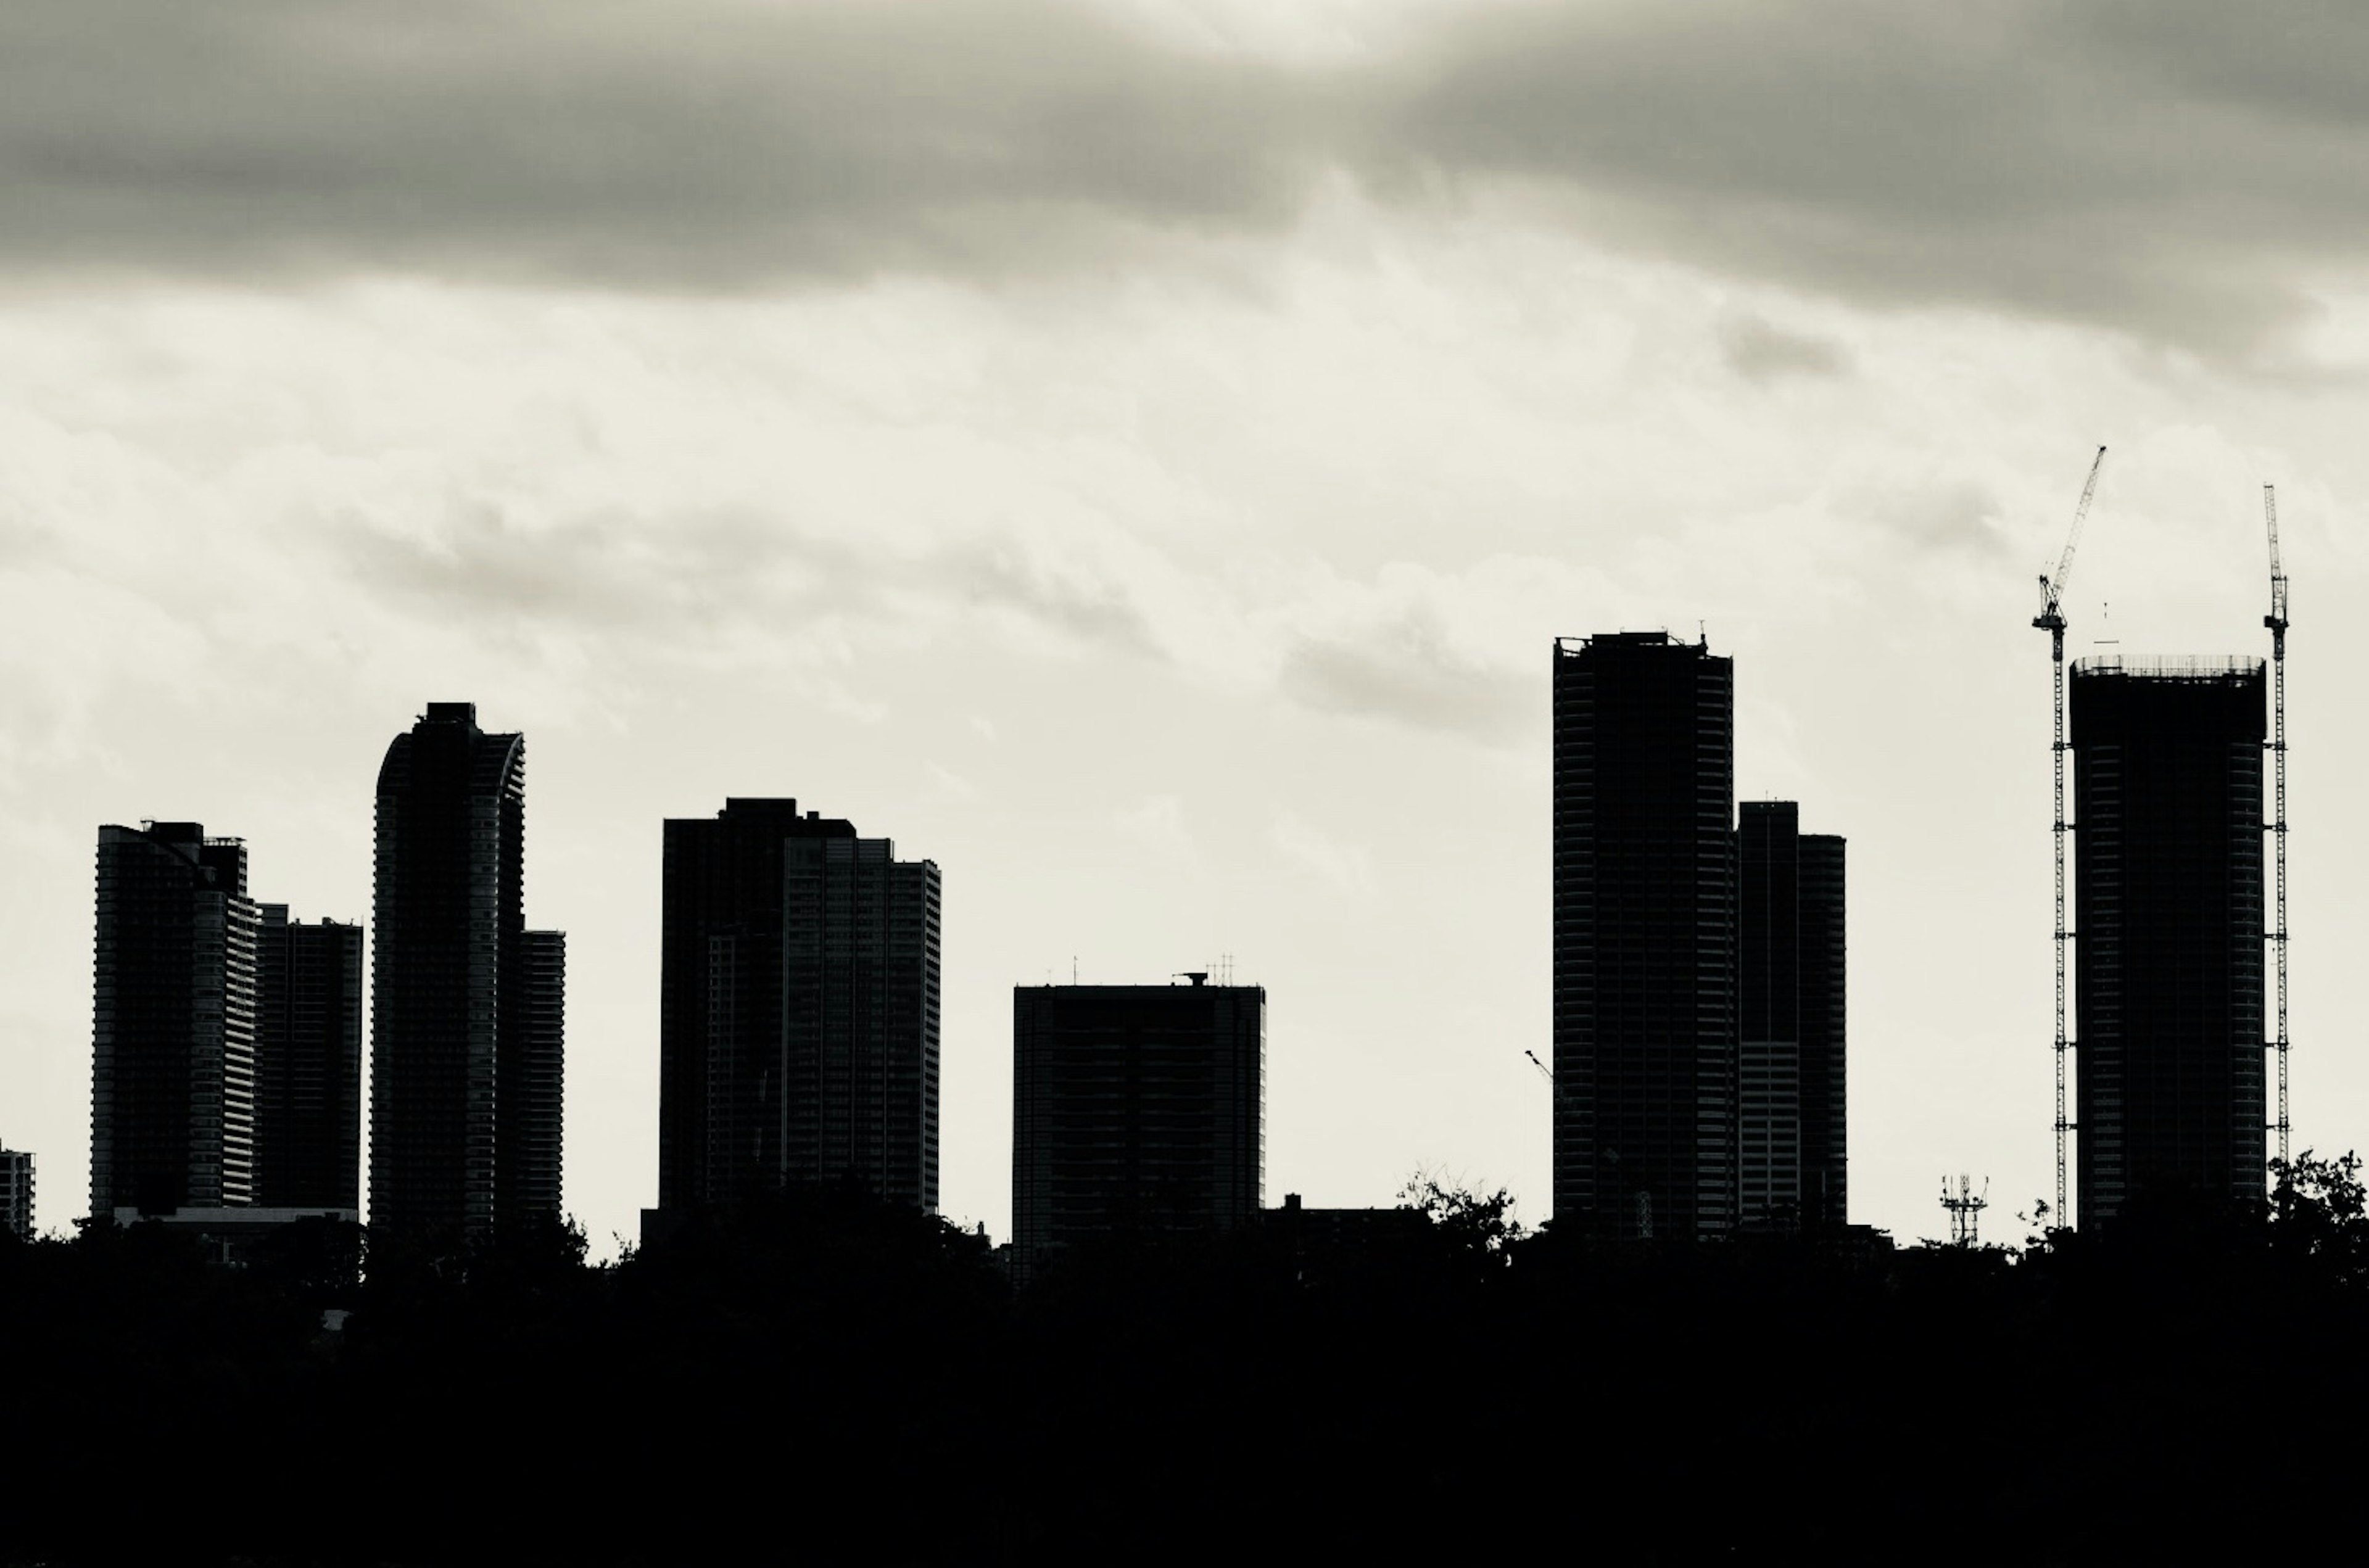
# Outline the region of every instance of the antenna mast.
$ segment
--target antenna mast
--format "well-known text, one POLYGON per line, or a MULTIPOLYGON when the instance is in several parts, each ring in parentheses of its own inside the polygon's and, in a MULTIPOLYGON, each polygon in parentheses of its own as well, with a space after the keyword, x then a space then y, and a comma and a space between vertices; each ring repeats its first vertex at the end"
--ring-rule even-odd
POLYGON ((1940 1204, 1950 1215, 1952 1245, 1969 1247, 1978 1244, 1979 1214, 1987 1205, 1988 1177, 1985 1181, 1981 1195, 1974 1194, 1970 1175, 1960 1174, 1954 1195, 1947 1175, 1942 1178, 1940 1204))
POLYGON ((2277 1156, 2283 1165, 2290 1154, 2288 985, 2286 765, 2287 750, 2284 724, 2284 641, 2288 624, 2288 581, 2282 566, 2273 485, 2264 484, 2263 491, 2271 567, 2272 606, 2262 624, 2272 632, 2272 729, 2273 812, 2269 827, 2274 848, 2274 928, 2270 933, 2275 966, 2276 1121, 2271 1125, 2277 1135, 2277 1156))
POLYGON ((2066 835, 2069 830, 2066 808, 2066 704, 2064 654, 2066 623, 2060 605, 2082 530, 2093 499, 2106 450, 2101 444, 2093 460, 2064 549, 2053 574, 2044 572, 2039 578, 2043 607, 2031 624, 2051 633, 2054 711, 2053 754, 2054 786, 2055 1030, 2054 1042, 2055 1093, 2056 1213, 2061 1224, 2066 1221, 2067 1134, 2076 1126, 2067 1116, 2066 1085, 2068 956, 2073 934, 2066 919, 2066 835))

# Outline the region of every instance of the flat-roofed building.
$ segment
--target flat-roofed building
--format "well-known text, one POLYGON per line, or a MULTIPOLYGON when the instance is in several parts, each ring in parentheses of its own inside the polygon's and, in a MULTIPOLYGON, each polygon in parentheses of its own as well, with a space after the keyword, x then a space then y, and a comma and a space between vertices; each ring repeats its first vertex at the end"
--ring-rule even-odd
POLYGON ((257 1204, 268 1207, 360 1209, 364 932, 360 925, 325 920, 310 924, 291 919, 285 904, 259 905, 256 1050, 257 1204))
POLYGON ((854 1184, 876 1196, 934 1213, 938 1200, 941 882, 934 862, 898 860, 891 840, 861 838, 851 821, 804 812, 788 797, 731 797, 715 817, 665 822, 660 1013, 659 1206, 645 1228, 671 1224, 668 1216, 798 1184, 854 1184))
POLYGON ((1739 1028, 1737 1103, 1739 1218, 1743 1226, 1782 1230, 1834 1228, 1847 1224, 1847 1161, 1845 1028, 1844 842, 1838 836, 1801 834, 1798 806, 1791 802, 1744 802, 1739 807, 1739 1028))
POLYGON ((1553 652, 1553 1202, 1557 1223, 1604 1238, 1704 1238, 1727 1234, 1737 1219, 1737 886, 1734 776, 1733 661, 1654 631, 1557 640, 1553 652))
POLYGON ((0 1230, 21 1240, 29 1240, 35 1231, 35 1163, 32 1152, 9 1150, 0 1144, 0 1230))
POLYGON ((138 829, 109 824, 98 829, 94 974, 90 1214, 104 1217, 121 1207, 146 1213, 249 1204, 256 1186, 256 1040, 258 908, 246 896, 246 853, 242 840, 207 836, 196 822, 148 822, 138 829))
POLYGON ((2077 660, 2069 686, 2070 745, 2074 761, 2077 1222, 2110 1221, 2134 1196, 2151 1188, 2246 1202, 2264 1196, 2266 1158, 2263 747, 2267 731, 2265 666, 2252 658, 2132 659, 2112 657, 2077 660))
POLYGON ((1166 1238, 1220 1231, 1253 1221, 1260 1210, 1264 1177, 1265 990, 1257 986, 1210 985, 1196 972, 1176 986, 1026 986, 1014 989, 1013 1211, 1015 1274, 1024 1280, 1065 1249, 1099 1240, 1166 1238))

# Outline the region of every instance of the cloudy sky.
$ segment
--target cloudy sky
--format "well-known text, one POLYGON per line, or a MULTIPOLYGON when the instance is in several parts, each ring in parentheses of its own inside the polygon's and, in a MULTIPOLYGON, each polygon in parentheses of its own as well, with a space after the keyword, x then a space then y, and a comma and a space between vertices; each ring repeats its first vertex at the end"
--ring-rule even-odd
POLYGON ((2369 1145, 2368 1001, 2357 978, 2369 844, 2345 785, 2369 761, 2342 680, 2369 658, 2369 17, 2340 6, 1521 3, 1517 0, 14 0, 0 16, 0 1140, 39 1153, 44 1227, 66 1226, 86 1195, 92 852, 99 822, 187 818, 248 840, 255 893, 309 916, 366 917, 376 765, 427 700, 465 700, 529 739, 529 919, 571 933, 567 1201, 603 1251, 655 1196, 659 823, 743 794, 788 795, 942 865, 947 897, 944 1204, 1008 1233, 1010 986, 1053 977, 1144 982, 1221 961, 1270 990, 1267 1193, 1383 1204, 1417 1167, 1516 1191, 1531 1221, 1548 1215, 1548 675, 1553 636, 1668 626, 1736 658, 1740 795, 1801 800, 1804 827, 1850 839, 1852 1210, 1906 1239, 1943 1233, 1940 1176, 1990 1178, 1998 1233, 2052 1182, 2047 641, 2028 624, 2096 445, 2112 449, 2069 597, 2072 651, 2262 652, 2262 483, 2276 481, 2292 576, 2296 1139, 2325 1150, 2369 1145))

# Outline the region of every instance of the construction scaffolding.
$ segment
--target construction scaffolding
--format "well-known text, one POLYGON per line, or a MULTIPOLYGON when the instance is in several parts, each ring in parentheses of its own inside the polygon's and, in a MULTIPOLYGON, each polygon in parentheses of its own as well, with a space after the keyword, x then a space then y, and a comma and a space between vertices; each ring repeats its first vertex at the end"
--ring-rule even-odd
MULTIPOLYGON (((2056 1193, 2054 1212, 2057 1224, 2069 1227, 2082 1218, 2072 1206, 2070 1136, 2080 1128, 2069 1107, 2073 961, 2076 933, 2069 918, 2069 836, 2077 828, 2068 812, 2068 688, 2064 647, 2066 624, 2064 598, 2077 547, 2096 488, 2106 449, 2100 447, 2092 464, 2062 554, 2052 571, 2041 575, 2042 610, 2031 624, 2051 635, 2053 722, 2052 740, 2054 881, 2054 1039, 2056 1193)), ((2282 558, 2274 486, 2263 485, 2263 506, 2271 570, 2271 606, 2261 624, 2271 632, 2268 732, 2262 743, 2270 763, 2267 810, 2257 807, 2270 861, 2270 919, 2259 928, 2273 981, 2264 1049, 2274 1056, 2275 1107, 2254 1098, 2279 1163, 2292 1159, 2290 1081, 2287 770, 2284 662, 2289 614, 2288 582, 2282 558)), ((2125 675, 2157 683, 2262 679, 2263 664, 2249 658, 2128 658, 2111 653, 2080 660, 2076 673, 2125 675)), ((2110 1215, 2114 1204, 2106 1201, 2100 1217, 2110 1215)))
POLYGON ((2286 743, 2284 722, 2284 642, 2288 623, 2288 589, 2280 553, 2274 486, 2265 483, 2263 490, 2271 569, 2272 607, 2263 623, 2272 634, 2272 725, 2270 744, 2273 775, 2272 814, 2266 828, 2272 836, 2274 857, 2274 926, 2268 935, 2275 965, 2275 1024, 2276 1117, 2270 1129, 2276 1134, 2278 1161, 2283 1165, 2290 1158, 2287 887, 2286 743))

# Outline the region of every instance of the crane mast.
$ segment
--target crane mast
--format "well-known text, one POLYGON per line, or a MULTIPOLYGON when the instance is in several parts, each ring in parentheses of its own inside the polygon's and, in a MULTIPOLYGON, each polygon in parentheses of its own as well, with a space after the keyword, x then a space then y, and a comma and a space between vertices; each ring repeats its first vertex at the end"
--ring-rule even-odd
POLYGON ((2070 827, 2066 813, 2066 699, 2064 651, 2066 623, 2062 611, 2062 597, 2098 483, 2106 449, 2101 443, 2093 459, 2065 546, 2053 573, 2041 574, 2042 611, 2031 624, 2051 634, 2054 720, 2052 754, 2054 777, 2054 932, 2055 1008, 2054 1053, 2055 1098, 2056 1214, 2060 1227, 2067 1223, 2067 1135, 2076 1125, 2067 1116, 2067 1047, 2068 952, 2073 934, 2067 921, 2066 835, 2070 827))
POLYGON ((2284 642, 2288 623, 2288 582, 2281 561, 2274 486, 2265 483, 2263 490, 2271 569, 2271 610, 2262 623, 2272 633, 2272 729, 2271 744, 2273 778, 2273 808, 2269 829, 2272 838, 2274 860, 2274 926, 2270 934, 2275 970, 2276 1120, 2271 1125, 2277 1137, 2277 1157, 2283 1165, 2290 1157, 2288 988, 2286 768, 2287 750, 2284 726, 2284 642))

